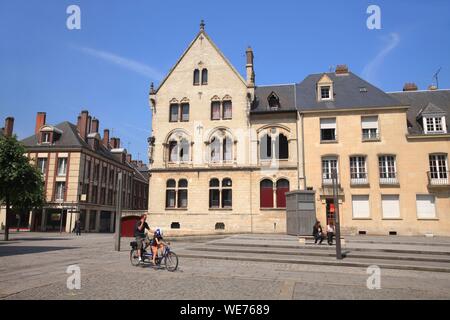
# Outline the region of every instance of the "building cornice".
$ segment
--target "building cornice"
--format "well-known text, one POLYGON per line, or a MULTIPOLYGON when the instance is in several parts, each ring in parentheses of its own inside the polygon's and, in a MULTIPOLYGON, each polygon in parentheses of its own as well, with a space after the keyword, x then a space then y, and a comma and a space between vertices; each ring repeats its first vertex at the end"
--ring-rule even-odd
POLYGON ((407 139, 416 140, 425 140, 429 139, 436 140, 442 140, 440 139, 448 140, 450 137, 450 133, 446 133, 448 134, 407 134, 406 137, 407 139))
POLYGON ((322 109, 304 110, 300 110, 299 113, 302 114, 326 113, 343 113, 347 112, 364 111, 364 112, 368 111, 372 111, 372 112, 380 110, 400 110, 405 109, 405 110, 409 109, 409 106, 405 105, 400 105, 400 106, 378 107, 355 108, 330 109, 322 109))

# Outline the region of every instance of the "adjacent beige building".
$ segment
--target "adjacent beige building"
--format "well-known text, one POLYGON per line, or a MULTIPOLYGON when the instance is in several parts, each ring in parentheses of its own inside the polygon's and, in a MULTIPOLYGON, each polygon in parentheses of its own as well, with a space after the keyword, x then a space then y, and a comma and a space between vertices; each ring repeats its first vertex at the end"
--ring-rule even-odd
POLYGON ((256 86, 252 48, 246 50, 245 80, 220 51, 205 31, 203 22, 199 32, 157 89, 151 87, 152 133, 149 148, 151 172, 149 198, 150 224, 163 227, 170 234, 190 234, 255 232, 286 233, 286 192, 296 190, 315 190, 315 216, 324 224, 333 217, 335 206, 332 196, 331 171, 337 170, 339 182, 339 201, 342 228, 345 233, 410 235, 417 234, 450 235, 450 187, 448 175, 449 137, 446 121, 450 106, 450 90, 419 90, 409 83, 400 93, 386 93, 350 72, 346 66, 338 66, 335 72, 310 75, 298 84, 256 86))

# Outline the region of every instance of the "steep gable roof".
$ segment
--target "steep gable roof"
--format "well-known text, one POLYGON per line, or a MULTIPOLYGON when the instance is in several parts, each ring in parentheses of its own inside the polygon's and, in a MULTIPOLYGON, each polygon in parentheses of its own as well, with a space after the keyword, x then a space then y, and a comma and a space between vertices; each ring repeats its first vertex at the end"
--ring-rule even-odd
POLYGON ((175 64, 169 71, 168 73, 158 86, 155 92, 156 95, 160 89, 164 84, 176 68, 180 63, 191 48, 200 37, 200 36, 204 36, 211 44, 212 46, 236 75, 246 86, 246 82, 242 76, 220 50, 217 46, 212 40, 209 36, 204 30, 200 30, 199 32, 189 45, 175 64))

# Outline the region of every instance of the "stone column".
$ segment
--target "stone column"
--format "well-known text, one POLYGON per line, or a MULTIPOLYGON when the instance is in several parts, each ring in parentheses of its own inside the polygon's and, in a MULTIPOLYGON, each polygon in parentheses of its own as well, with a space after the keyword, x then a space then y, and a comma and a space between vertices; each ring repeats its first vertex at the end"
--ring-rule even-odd
POLYGON ((99 232, 100 230, 100 218, 101 212, 102 211, 98 210, 96 212, 95 228, 95 232, 99 232))
POLYGON ((85 212, 86 210, 85 219, 85 232, 87 232, 88 233, 90 229, 89 230, 90 218, 90 214, 91 214, 90 210, 86 209, 85 212))
POLYGON ((111 218, 110 223, 110 230, 108 230, 112 233, 114 229, 115 219, 115 213, 116 212, 112 211, 110 213, 111 218))

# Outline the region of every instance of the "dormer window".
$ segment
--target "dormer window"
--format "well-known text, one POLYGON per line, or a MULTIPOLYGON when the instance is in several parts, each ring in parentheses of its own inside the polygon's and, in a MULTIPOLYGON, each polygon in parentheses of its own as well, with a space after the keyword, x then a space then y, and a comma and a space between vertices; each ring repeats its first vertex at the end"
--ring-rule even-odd
POLYGON ((445 121, 445 117, 443 116, 432 117, 428 116, 429 117, 423 117, 423 124, 424 132, 425 134, 440 133, 446 133, 445 121))
POLYGON ((280 105, 279 101, 279 97, 273 92, 269 95, 268 99, 269 107, 271 110, 275 110, 279 109, 280 105))
POLYGON ((45 143, 50 144, 51 142, 51 132, 42 132, 41 135, 42 133, 41 139, 41 143, 45 143))
POLYGON ((331 99, 330 94, 330 86, 324 86, 320 87, 320 94, 321 100, 327 100, 331 99))

